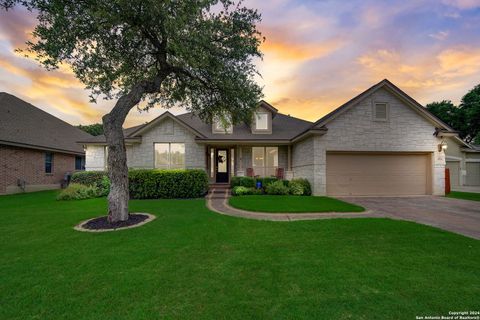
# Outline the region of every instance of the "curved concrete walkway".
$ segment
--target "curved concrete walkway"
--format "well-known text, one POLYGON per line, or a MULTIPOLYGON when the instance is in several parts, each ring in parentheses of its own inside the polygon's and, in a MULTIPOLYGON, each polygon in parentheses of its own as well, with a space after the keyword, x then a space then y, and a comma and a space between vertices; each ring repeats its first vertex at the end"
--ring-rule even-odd
POLYGON ((342 200, 360 205, 369 209, 362 213, 340 213, 336 212, 324 213, 272 213, 254 212, 237 209, 228 205, 229 190, 225 189, 213 190, 207 197, 207 207, 211 210, 218 213, 231 216, 258 220, 283 221, 314 220, 336 218, 386 218, 409 221, 431 226, 480 240, 480 207, 479 202, 434 196, 398 197, 341 197, 342 200))
POLYGON ((225 215, 250 219, 274 221, 287 221, 310 220, 337 218, 356 218, 379 217, 384 217, 383 215, 374 213, 370 211, 360 212, 347 212, 343 213, 339 212, 305 213, 270 213, 249 211, 233 208, 227 203, 230 196, 230 193, 228 189, 212 189, 207 197, 207 207, 212 211, 225 215))

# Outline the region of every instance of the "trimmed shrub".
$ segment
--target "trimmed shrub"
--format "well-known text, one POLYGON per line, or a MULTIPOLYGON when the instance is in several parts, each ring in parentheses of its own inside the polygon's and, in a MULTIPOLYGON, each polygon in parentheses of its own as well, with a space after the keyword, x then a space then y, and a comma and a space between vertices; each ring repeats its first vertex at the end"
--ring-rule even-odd
POLYGON ((189 169, 185 170, 133 170, 129 171, 129 187, 130 197, 134 199, 180 198, 196 198, 204 196, 207 192, 208 188, 208 177, 205 171, 200 169, 189 169))
POLYGON ((242 186, 237 186, 232 189, 232 195, 236 196, 249 195, 258 195, 262 194, 262 190, 260 189, 253 188, 249 188, 242 186))
POLYGON ((256 178, 255 181, 255 186, 257 182, 261 182, 262 184, 262 188, 266 189, 266 186, 274 182, 278 181, 278 179, 274 177, 263 177, 259 178, 256 178))
POLYGON ((79 172, 76 172, 72 175, 71 182, 88 186, 97 186, 102 185, 103 182, 105 177, 106 177, 108 181, 108 177, 107 172, 103 171, 83 171, 79 172))
POLYGON ((270 195, 285 195, 289 194, 289 189, 287 186, 286 187, 282 181, 275 181, 275 182, 268 184, 265 188, 265 192, 270 195))
POLYGON ((98 192, 99 196, 106 196, 109 194, 110 188, 110 182, 109 178, 105 175, 102 179, 100 183, 95 186, 98 188, 98 192))
POLYGON ((303 188, 303 195, 308 196, 309 196, 312 194, 311 190, 311 186, 308 180, 304 178, 298 178, 296 179, 292 179, 290 182, 290 187, 292 184, 301 184, 303 188))
POLYGON ((242 186, 247 188, 251 188, 255 187, 255 179, 251 177, 245 177, 235 176, 231 178, 231 187, 233 188, 237 186, 242 186))
POLYGON ((83 171, 81 172, 77 172, 72 175, 71 183, 76 183, 81 184, 87 186, 94 186, 98 188, 98 192, 99 196, 107 196, 109 192, 110 188, 110 183, 107 172, 103 171, 83 171))
POLYGON ((57 200, 77 200, 95 198, 100 196, 98 188, 94 185, 90 186, 85 185, 76 183, 71 183, 67 188, 62 190, 61 193, 57 196, 57 200))
MULTIPOLYGON (((130 198, 135 199, 177 198, 195 198, 204 196, 208 189, 208 177, 205 171, 198 169, 176 170, 164 170, 147 169, 143 170, 129 170, 129 188, 130 198)), ((110 182, 106 173, 102 171, 85 171, 75 173, 72 177, 72 183, 81 184, 87 186, 93 186, 97 188, 99 197, 108 195, 110 188, 110 182)))
POLYGON ((300 196, 304 194, 304 188, 302 184, 300 182, 296 181, 291 181, 289 185, 290 194, 300 196))

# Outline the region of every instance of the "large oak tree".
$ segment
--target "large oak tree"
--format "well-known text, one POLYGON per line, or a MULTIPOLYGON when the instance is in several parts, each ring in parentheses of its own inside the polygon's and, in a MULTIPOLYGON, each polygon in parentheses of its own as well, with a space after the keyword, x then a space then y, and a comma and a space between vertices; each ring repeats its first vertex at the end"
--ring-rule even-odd
POLYGON ((480 84, 477 85, 467 93, 463 97, 459 106, 455 106, 450 100, 444 100, 440 102, 433 102, 426 105, 427 109, 455 129, 459 131, 459 136, 468 143, 476 143, 480 144, 480 84))
POLYGON ((111 222, 128 219, 128 172, 122 127, 129 111, 137 105, 147 109, 158 104, 166 108, 174 106, 184 107, 208 121, 217 116, 229 114, 235 123, 249 118, 261 96, 261 88, 253 81, 257 72, 253 59, 262 57, 258 47, 263 40, 256 26, 261 17, 257 11, 245 7, 241 2, 226 0, 23 0, 0 0, 1 7, 8 10, 22 4, 37 15, 38 22, 33 31, 33 40, 28 43, 28 51, 33 53, 41 64, 48 69, 55 69, 61 64, 68 64, 78 79, 90 90, 93 102, 99 97, 117 100, 113 109, 103 117, 104 132, 108 146, 108 165, 111 184, 108 213, 111 222))

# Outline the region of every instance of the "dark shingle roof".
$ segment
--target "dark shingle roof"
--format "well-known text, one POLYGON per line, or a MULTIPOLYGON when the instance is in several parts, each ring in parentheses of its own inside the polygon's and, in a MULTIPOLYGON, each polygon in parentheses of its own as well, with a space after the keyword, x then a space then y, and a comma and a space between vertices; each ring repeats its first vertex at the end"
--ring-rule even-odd
POLYGON ((182 121, 201 133, 208 139, 217 140, 290 140, 308 129, 312 126, 311 122, 300 119, 279 113, 272 119, 272 134, 252 134, 250 126, 246 124, 239 124, 233 127, 233 134, 214 134, 212 131, 212 124, 204 122, 198 117, 191 113, 187 113, 176 116, 182 121))
MULTIPOLYGON (((96 136, 91 136, 86 139, 79 140, 78 142, 83 143, 81 142, 90 143, 105 143, 106 141, 106 139, 104 135, 100 135, 96 136)), ((146 125, 147 124, 141 124, 143 125, 139 125, 125 129, 123 129, 124 135, 124 137, 128 137, 130 134, 131 133, 142 127, 146 125)))
MULTIPOLYGON (((274 141, 279 140, 290 140, 312 127, 311 122, 286 115, 277 113, 272 120, 272 134, 252 134, 251 129, 247 124, 241 124, 235 125, 232 134, 214 134, 212 131, 212 125, 203 121, 197 116, 192 113, 187 113, 175 116, 170 115, 177 118, 179 121, 204 136, 199 138, 206 140, 237 140, 241 141, 270 140, 274 141)), ((149 123, 125 129, 124 130, 124 136, 130 138, 138 137, 134 134, 133 136, 130 135, 149 123)), ((105 142, 105 137, 103 135, 80 141, 87 143, 100 143, 105 142)))
POLYGON ((82 146, 76 141, 91 139, 91 135, 16 97, 10 94, 4 92, 0 92, 0 143, 15 145, 39 149, 57 150, 61 152, 84 154, 82 146))

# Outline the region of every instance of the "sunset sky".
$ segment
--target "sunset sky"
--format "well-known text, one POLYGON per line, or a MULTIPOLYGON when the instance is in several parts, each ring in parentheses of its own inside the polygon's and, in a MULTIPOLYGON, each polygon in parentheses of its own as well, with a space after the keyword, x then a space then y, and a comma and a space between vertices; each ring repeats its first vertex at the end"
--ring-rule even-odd
MULTIPOLYGON (((445 99, 458 103, 464 93, 480 83, 480 0, 438 0, 416 1, 401 0, 381 1, 361 0, 357 1, 287 0, 247 0, 245 5, 259 9, 264 19, 259 27, 267 41, 261 46, 265 58, 257 63, 262 76, 258 81, 264 88, 265 100, 271 103, 283 113, 314 121, 378 81, 387 78, 423 104, 445 99)), ((109 111, 114 102, 101 100, 96 104, 89 103, 88 93, 66 68, 53 72, 45 71, 34 61, 14 52, 14 48, 23 47, 35 23, 35 18, 25 10, 17 8, 11 12, 0 12, 0 90, 13 94, 72 124, 89 124, 101 121, 101 116, 109 111)), ((132 110, 125 125, 130 126, 148 121, 165 110, 158 108, 147 113, 132 110)), ((170 110, 180 114, 183 110, 170 110)))

